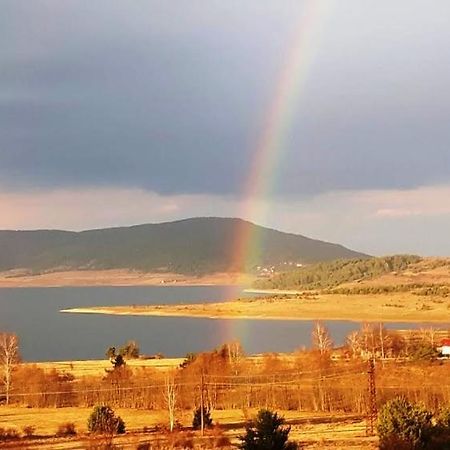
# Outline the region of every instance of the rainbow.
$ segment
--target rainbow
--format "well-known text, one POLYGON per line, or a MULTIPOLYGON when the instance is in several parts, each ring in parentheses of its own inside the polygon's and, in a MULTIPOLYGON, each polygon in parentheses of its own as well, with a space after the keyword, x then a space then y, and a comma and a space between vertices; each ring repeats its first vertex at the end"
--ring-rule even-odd
MULTIPOLYGON (((252 158, 251 169, 243 190, 243 199, 239 217, 245 218, 255 223, 263 224, 267 215, 273 188, 276 184, 279 164, 286 148, 286 140, 289 136, 293 118, 299 107, 300 98, 303 91, 318 47, 325 20, 331 10, 332 5, 331 0, 307 0, 299 18, 294 35, 276 86, 275 91, 263 122, 263 128, 252 158)), ((236 232, 234 241, 233 260, 232 267, 236 270, 241 270, 249 266, 254 266, 259 259, 260 240, 251 227, 242 224, 236 232)))
MULTIPOLYGON (((278 167, 286 148, 286 144, 295 114, 298 110, 302 94, 313 63, 325 22, 333 6, 333 0, 306 0, 300 15, 291 44, 288 48, 284 64, 281 71, 268 109, 263 120, 262 132, 255 147, 252 158, 251 168, 243 190, 241 207, 238 216, 259 224, 264 224, 270 205, 270 199, 277 180, 278 167)), ((254 228, 242 222, 235 232, 232 264, 232 268, 237 271, 257 265, 260 258, 261 241, 254 228)), ((245 339, 250 332, 245 320, 228 320, 222 330, 222 341, 240 340, 245 348, 245 339)))

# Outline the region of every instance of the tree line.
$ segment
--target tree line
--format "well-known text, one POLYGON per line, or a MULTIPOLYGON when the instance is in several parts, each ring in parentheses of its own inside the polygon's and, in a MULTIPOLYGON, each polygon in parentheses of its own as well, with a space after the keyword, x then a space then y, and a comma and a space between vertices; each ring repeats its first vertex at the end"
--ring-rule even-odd
POLYGON ((0 364, 3 386, 0 392, 0 402, 31 407, 57 407, 70 406, 91 407, 101 403, 122 408, 135 408, 170 411, 172 427, 176 423, 175 410, 191 410, 203 405, 210 411, 217 409, 239 409, 243 410, 266 408, 286 410, 364 412, 367 400, 366 361, 372 358, 378 359, 377 370, 377 383, 379 400, 384 401, 400 393, 414 400, 420 400, 431 407, 439 403, 450 403, 450 383, 447 379, 448 364, 437 358, 440 335, 437 330, 430 328, 404 333, 387 330, 380 324, 364 324, 361 329, 350 333, 344 346, 336 349, 325 326, 317 321, 312 334, 312 348, 300 350, 290 355, 266 354, 256 358, 247 357, 238 341, 229 343, 209 352, 188 355, 181 366, 165 372, 148 367, 133 369, 126 364, 126 359, 136 355, 137 344, 124 346, 131 350, 117 365, 117 355, 109 349, 111 368, 97 376, 75 376, 68 372, 53 370, 47 371, 35 365, 19 364, 17 336, 3 333, 0 340, 0 364), (414 381, 410 380, 414 370, 414 381))
POLYGON ((288 272, 284 272, 277 274, 270 278, 257 280, 255 283, 255 288, 268 289, 283 289, 302 290, 325 289, 333 288, 343 283, 372 278, 388 273, 393 272, 402 271, 423 260, 419 256, 411 255, 396 255, 394 256, 382 257, 366 259, 354 259, 346 260, 342 259, 305 266, 288 272))

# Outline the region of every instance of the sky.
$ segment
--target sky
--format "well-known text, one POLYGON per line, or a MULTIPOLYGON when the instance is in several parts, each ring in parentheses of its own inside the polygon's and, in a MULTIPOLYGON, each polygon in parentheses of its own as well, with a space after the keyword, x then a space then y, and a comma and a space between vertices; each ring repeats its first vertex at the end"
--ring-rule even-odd
POLYGON ((0 0, 0 229, 62 228, 74 230, 174 220, 194 216, 238 216, 275 228, 342 244, 371 254, 416 253, 427 255, 450 255, 450 90, 450 3, 446 0, 425 1, 335 0, 197 0, 124 2, 117 0, 0 0), (261 141, 272 126, 276 133, 257 190, 249 190, 249 181, 261 165, 261 141), (290 72, 292 59, 299 62, 299 75, 292 74, 290 85, 282 75, 290 72), (261 215, 247 205, 260 205, 261 215), (278 115, 271 112, 279 105, 278 115))

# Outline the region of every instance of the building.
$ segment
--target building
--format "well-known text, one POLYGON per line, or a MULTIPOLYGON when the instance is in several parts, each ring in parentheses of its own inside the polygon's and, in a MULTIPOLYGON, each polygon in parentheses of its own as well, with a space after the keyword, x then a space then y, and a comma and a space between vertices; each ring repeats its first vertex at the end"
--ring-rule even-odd
POLYGON ((446 338, 441 340, 441 347, 439 348, 441 355, 446 357, 450 357, 450 338, 446 338))

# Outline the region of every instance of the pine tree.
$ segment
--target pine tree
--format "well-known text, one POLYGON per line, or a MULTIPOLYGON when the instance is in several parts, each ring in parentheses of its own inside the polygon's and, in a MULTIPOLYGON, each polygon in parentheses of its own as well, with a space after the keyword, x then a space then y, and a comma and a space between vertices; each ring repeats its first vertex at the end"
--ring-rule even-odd
POLYGON ((269 410, 260 410, 255 420, 249 423, 246 427, 246 434, 240 437, 241 443, 238 447, 242 450, 294 450, 298 449, 298 445, 293 442, 288 442, 288 438, 290 431, 290 426, 283 427, 285 420, 276 413, 274 413, 269 410))

